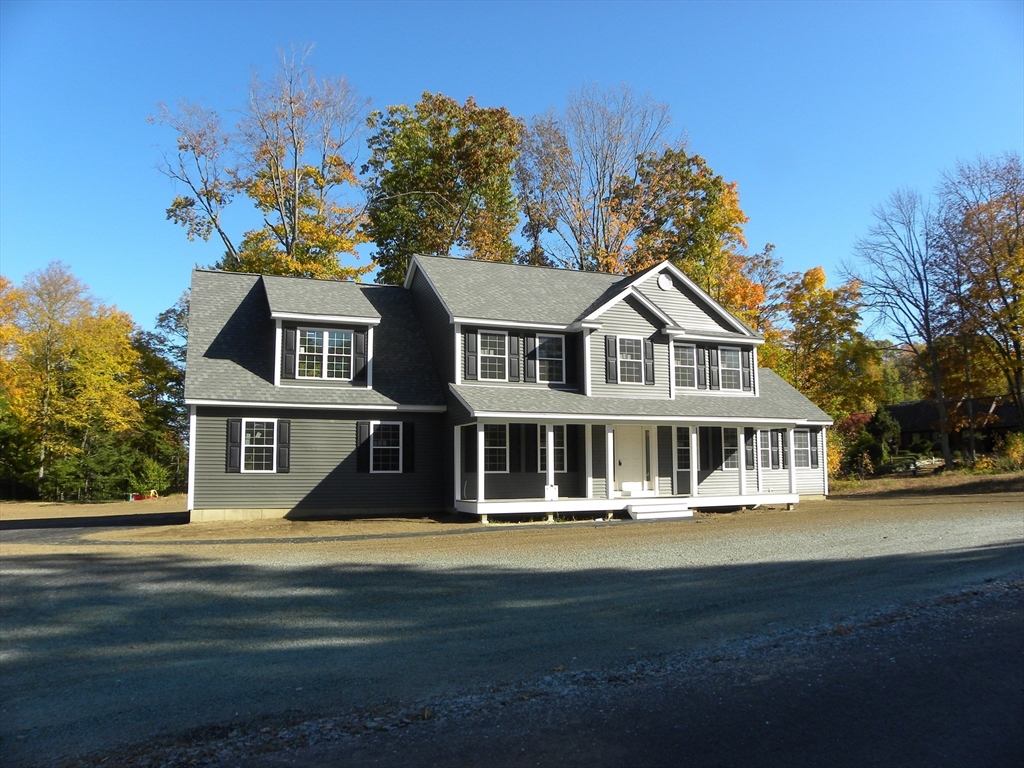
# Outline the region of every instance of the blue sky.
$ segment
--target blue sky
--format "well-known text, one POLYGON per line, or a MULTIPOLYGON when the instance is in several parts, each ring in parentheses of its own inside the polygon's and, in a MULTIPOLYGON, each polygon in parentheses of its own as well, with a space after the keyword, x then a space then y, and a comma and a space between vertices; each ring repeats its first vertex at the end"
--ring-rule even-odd
MULTIPOLYGON (((499 107, 525 118, 563 105, 567 94, 587 80, 612 85, 624 82, 669 104, 676 128, 719 174, 738 182, 752 250, 771 241, 790 272, 823 264, 834 284, 854 242, 871 224, 871 209, 903 185, 927 191, 958 161, 1024 148, 1024 2, 777 3, 765 2, 498 3, 0 2, 0 272, 15 281, 55 259, 64 260, 97 297, 128 312, 145 328, 187 288, 190 268, 212 264, 222 254, 218 243, 191 243, 163 214, 175 190, 155 166, 172 135, 146 122, 160 101, 197 100, 225 112, 242 104, 251 68, 271 73, 280 47, 316 43, 312 62, 320 74, 346 75, 377 106, 415 102, 424 89, 499 107)), ((239 212, 227 222, 240 230, 246 217, 239 212)))

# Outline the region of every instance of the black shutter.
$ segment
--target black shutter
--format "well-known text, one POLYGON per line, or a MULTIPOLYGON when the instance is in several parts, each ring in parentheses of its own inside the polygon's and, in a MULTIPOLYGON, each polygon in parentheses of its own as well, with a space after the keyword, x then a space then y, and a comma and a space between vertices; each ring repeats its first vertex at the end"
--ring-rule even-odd
POLYGON ((517 383, 520 379, 520 338, 518 334, 509 332, 508 337, 508 381, 517 383))
POLYGON ((821 432, 820 428, 810 430, 809 434, 810 446, 810 460, 812 468, 819 468, 819 437, 821 432))
POLYGON ((365 385, 367 381, 367 330, 353 331, 353 363, 352 384, 365 385))
POLYGON ((711 427, 712 443, 712 463, 713 469, 718 470, 722 468, 723 464, 723 429, 719 427, 711 427))
POLYGON ((463 329, 464 347, 464 369, 463 376, 464 380, 477 380, 477 333, 475 329, 463 329))
POLYGON ((668 426, 657 426, 657 433, 658 457, 658 475, 663 478, 671 478, 673 471, 674 461, 672 439, 672 427, 668 426))
POLYGON ((752 352, 749 350, 743 350, 741 353, 742 379, 742 389, 745 391, 752 391, 752 352))
POLYGON ((708 380, 710 389, 720 389, 719 374, 719 368, 718 351, 717 347, 712 347, 708 349, 708 380))
POLYGON ((770 437, 771 469, 775 470, 781 468, 781 457, 780 430, 771 430, 770 437))
POLYGON ((605 356, 606 378, 606 383, 612 384, 617 383, 617 336, 605 336, 605 356))
POLYGON ((707 372, 707 362, 706 349, 698 345, 695 349, 695 357, 697 376, 697 387, 700 389, 707 389, 708 385, 707 372))
POLYGON ((286 379, 294 379, 296 375, 296 360, 297 330, 294 328, 283 328, 283 348, 281 362, 281 378, 286 379))
POLYGON ((356 471, 360 473, 370 473, 370 423, 367 421, 360 421, 356 423, 357 431, 356 456, 356 471))
POLYGON ((509 469, 510 473, 518 473, 522 472, 522 436, 523 424, 508 424, 508 431, 509 469))
POLYGON ((787 430, 779 430, 780 435, 781 455, 782 459, 781 464, 781 468, 788 469, 790 460, 789 453, 788 434, 787 430))
POLYGON ((237 473, 241 471, 241 442, 242 444, 241 432, 242 420, 237 418, 227 419, 227 441, 226 464, 226 472, 233 473, 237 473))
POLYGON ((402 446, 403 464, 402 469, 403 473, 413 473, 415 470, 415 422, 403 422, 402 429, 402 446))
POLYGON ((524 379, 527 382, 537 382, 536 335, 530 334, 524 337, 525 374, 524 379))
POLYGON ((608 437, 605 433, 604 428, 604 424, 592 424, 590 427, 590 463, 591 475, 596 479, 603 479, 607 463, 608 463, 605 453, 608 447, 608 437))
POLYGON ((527 424, 522 426, 524 430, 523 441, 525 452, 525 472, 530 473, 534 473, 538 471, 538 424, 527 424))
POLYGON ((655 385, 654 347, 652 339, 644 339, 643 344, 644 372, 645 385, 655 385))
POLYGON ((476 425, 467 425, 462 427, 463 466, 466 473, 475 473, 477 470, 477 453, 476 449, 477 435, 476 425))
POLYGON ((277 473, 290 473, 290 420, 280 419, 277 422, 277 473))
POLYGON ((567 386, 578 386, 578 347, 580 338, 580 334, 569 334, 564 337, 563 345, 564 355, 564 369, 565 373, 564 378, 567 386))
POLYGON ((585 477, 586 467, 586 433, 584 425, 567 425, 566 443, 567 447, 567 453, 572 448, 572 454, 567 456, 566 465, 567 471, 574 471, 578 472, 585 477))
POLYGON ((756 431, 752 428, 744 428, 745 460, 745 465, 746 469, 754 469, 756 457, 756 444, 757 436, 756 431))

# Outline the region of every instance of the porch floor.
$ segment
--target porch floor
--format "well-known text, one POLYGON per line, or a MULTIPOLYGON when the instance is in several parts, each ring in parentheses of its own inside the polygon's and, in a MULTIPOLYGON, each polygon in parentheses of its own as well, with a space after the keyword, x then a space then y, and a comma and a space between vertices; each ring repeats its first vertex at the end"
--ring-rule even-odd
POLYGON ((668 504, 691 509, 709 509, 719 507, 750 507, 764 504, 777 505, 789 505, 799 502, 799 495, 784 493, 723 496, 665 496, 628 496, 612 498, 560 498, 556 500, 526 499, 507 499, 478 501, 470 500, 456 500, 455 505, 456 512, 474 515, 534 515, 615 512, 625 512, 629 508, 641 511, 644 507, 663 508, 668 504))

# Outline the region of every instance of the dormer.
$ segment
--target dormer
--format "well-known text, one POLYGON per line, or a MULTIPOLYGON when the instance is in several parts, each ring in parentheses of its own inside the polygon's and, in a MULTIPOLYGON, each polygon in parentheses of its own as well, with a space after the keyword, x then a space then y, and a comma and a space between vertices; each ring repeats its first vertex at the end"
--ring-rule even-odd
POLYGON ((380 324, 381 317, 358 284, 271 276, 262 276, 262 280, 275 327, 275 386, 296 387, 373 388, 374 328, 380 324))

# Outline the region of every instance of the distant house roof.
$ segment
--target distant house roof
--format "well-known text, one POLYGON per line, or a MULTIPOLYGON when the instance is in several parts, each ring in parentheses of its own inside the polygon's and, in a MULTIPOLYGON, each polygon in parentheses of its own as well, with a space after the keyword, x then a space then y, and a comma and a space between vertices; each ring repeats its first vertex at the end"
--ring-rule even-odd
POLYGON ((723 418, 733 418, 740 422, 794 422, 829 426, 834 420, 771 370, 763 368, 759 370, 760 397, 742 397, 706 394, 672 399, 608 397, 587 396, 573 391, 473 385, 448 385, 472 417, 503 416, 582 418, 605 418, 708 419, 721 424, 723 418))
MULTIPOLYGON (((899 424, 903 433, 925 433, 940 430, 937 401, 926 399, 884 406, 899 424)), ((972 400, 976 428, 989 428, 1018 430, 1021 426, 1016 409, 1009 398, 987 397, 972 400)), ((947 402, 947 409, 960 420, 966 419, 968 410, 966 400, 947 402)))
POLYGON ((195 270, 192 276, 185 398, 191 402, 238 402, 274 405, 358 407, 432 406, 440 408, 446 403, 410 293, 402 288, 202 270, 195 270), (373 388, 275 386, 275 323, 271 314, 273 305, 280 311, 305 310, 305 315, 318 315, 323 319, 354 312, 379 322, 374 328, 373 388), (305 296, 310 302, 304 307, 299 303, 305 296), (332 296, 337 296, 337 304, 330 303, 332 296))

